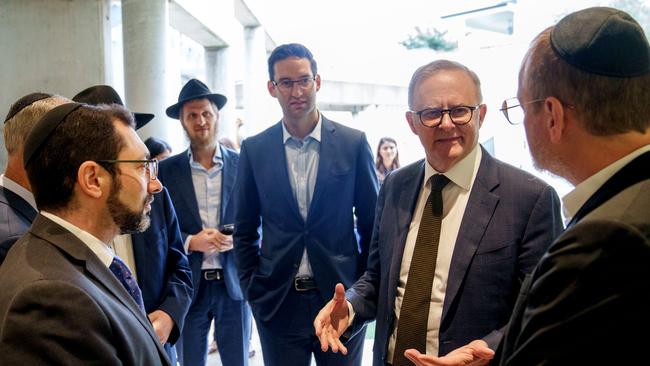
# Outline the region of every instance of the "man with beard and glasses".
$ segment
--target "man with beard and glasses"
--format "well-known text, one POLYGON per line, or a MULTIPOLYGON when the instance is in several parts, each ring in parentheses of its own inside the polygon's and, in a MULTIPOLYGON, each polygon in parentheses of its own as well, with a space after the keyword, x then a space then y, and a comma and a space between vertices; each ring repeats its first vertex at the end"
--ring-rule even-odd
POLYGON ((219 111, 227 101, 225 96, 211 92, 205 84, 193 78, 180 91, 177 103, 167 108, 166 113, 171 118, 179 119, 190 141, 190 149, 162 161, 160 169, 160 178, 168 189, 179 219, 180 227, 193 276, 194 290, 193 301, 186 318, 184 327, 177 349, 181 366, 205 365, 207 357, 207 337, 211 323, 214 319, 216 337, 223 366, 247 365, 251 321, 250 310, 242 295, 232 252, 233 240, 230 231, 223 229, 224 225, 233 224, 234 218, 231 200, 239 158, 236 152, 226 148, 217 142, 219 111))
POLYGON ((115 365, 172 365, 145 312, 140 290, 131 273, 122 260, 113 254, 110 244, 118 234, 141 231, 147 227, 153 194, 160 191, 162 186, 156 177, 157 169, 156 160, 150 160, 146 147, 135 132, 132 113, 119 106, 94 107, 77 103, 67 103, 52 109, 33 128, 25 144, 23 160, 36 203, 40 210, 30 230, 14 244, 0 269, 0 349, 3 365, 83 365, 92 364, 115 365))
MULTIPOLYGON (((163 188, 151 205, 150 219, 151 223, 147 229, 133 234, 120 235, 114 239, 113 246, 116 254, 124 260, 136 279, 141 290, 145 309, 160 340, 164 346, 172 363, 176 364, 176 349, 174 345, 180 336, 192 296, 192 280, 188 262, 183 247, 177 216, 167 190, 163 188)), ((73 97, 73 101, 91 104, 123 104, 119 94, 109 85, 95 85, 82 91, 73 97)), ((133 112, 137 131, 153 119, 155 115, 133 112)), ((113 200, 110 207, 118 208, 119 201, 113 200)))

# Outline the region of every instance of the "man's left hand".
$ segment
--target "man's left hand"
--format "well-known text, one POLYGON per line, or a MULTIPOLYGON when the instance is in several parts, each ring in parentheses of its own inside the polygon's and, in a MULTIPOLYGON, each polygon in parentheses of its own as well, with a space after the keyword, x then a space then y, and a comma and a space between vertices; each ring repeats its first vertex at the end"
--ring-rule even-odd
POLYGON ((224 252, 233 249, 233 239, 232 235, 225 235, 219 232, 217 232, 216 234, 215 232, 216 246, 218 251, 220 252, 224 252))
POLYGON ((172 318, 165 312, 161 310, 156 310, 151 313, 148 316, 157 335, 161 344, 165 344, 175 324, 172 318))
POLYGON ((423 354, 414 349, 407 349, 404 354, 414 365, 421 366, 482 366, 487 365, 494 356, 494 351, 490 349, 485 341, 481 340, 475 340, 464 346, 454 350, 445 356, 439 357, 423 354))

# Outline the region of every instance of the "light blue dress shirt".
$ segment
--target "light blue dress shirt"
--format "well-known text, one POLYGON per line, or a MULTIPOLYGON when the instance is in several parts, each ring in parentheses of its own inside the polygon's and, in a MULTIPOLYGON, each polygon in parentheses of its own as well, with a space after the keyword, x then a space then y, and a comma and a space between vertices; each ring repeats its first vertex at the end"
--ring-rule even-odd
MULTIPOLYGON (((282 122, 284 145, 290 184, 302 218, 306 221, 308 216, 310 206, 313 195, 316 182, 319 162, 322 118, 319 113, 318 122, 310 134, 301 139, 291 136, 282 122)), ((312 277, 313 275, 309 261, 306 247, 298 270, 297 277, 312 277)))

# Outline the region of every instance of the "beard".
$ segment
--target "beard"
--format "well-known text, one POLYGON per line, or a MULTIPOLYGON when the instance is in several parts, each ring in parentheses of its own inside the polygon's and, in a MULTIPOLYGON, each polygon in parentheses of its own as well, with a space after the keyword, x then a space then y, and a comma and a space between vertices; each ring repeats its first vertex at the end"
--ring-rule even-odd
POLYGON ((142 204, 142 209, 134 211, 125 205, 119 198, 119 193, 121 189, 121 184, 118 179, 113 179, 111 191, 107 200, 108 209, 113 221, 120 228, 120 234, 131 234, 143 232, 150 226, 150 219, 149 214, 145 211, 145 207, 153 201, 153 194, 148 194, 142 204))

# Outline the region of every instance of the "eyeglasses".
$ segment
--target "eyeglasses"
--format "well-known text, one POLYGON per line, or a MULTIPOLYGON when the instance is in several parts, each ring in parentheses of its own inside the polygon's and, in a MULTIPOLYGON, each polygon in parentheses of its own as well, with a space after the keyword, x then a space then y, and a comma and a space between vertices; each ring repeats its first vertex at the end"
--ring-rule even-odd
POLYGON ((158 172, 158 159, 150 159, 148 160, 97 160, 96 162, 100 164, 105 163, 109 164, 122 163, 136 163, 143 164, 146 171, 149 175, 150 180, 156 180, 158 172))
POLYGON ((540 102, 545 100, 545 98, 541 99, 538 99, 523 103, 520 102, 518 98, 514 97, 515 98, 510 98, 503 101, 502 106, 500 110, 504 115, 506 119, 510 124, 515 125, 522 123, 524 119, 524 111, 522 107, 524 105, 540 102))
POLYGON ((448 114, 451 121, 454 125, 464 125, 470 122, 473 116, 473 113, 481 104, 474 106, 458 106, 448 109, 441 109, 427 108, 416 112, 411 110, 410 112, 418 116, 421 124, 426 127, 433 128, 441 125, 444 114, 448 114))
POLYGON ((300 88, 305 89, 311 88, 316 77, 303 77, 295 80, 287 79, 283 79, 279 81, 272 81, 273 85, 277 87, 283 91, 291 91, 296 83, 300 88))

